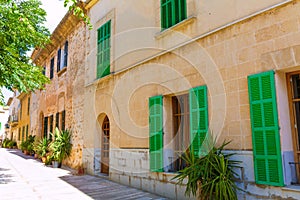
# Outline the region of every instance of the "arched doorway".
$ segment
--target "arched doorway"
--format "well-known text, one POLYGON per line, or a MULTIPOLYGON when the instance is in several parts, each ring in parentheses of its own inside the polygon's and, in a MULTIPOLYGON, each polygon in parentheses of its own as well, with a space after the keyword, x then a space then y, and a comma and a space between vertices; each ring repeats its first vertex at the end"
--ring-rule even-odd
POLYGON ((101 173, 108 174, 109 174, 109 151, 110 131, 110 127, 109 120, 107 116, 105 116, 102 126, 102 135, 101 142, 102 140, 101 149, 102 147, 101 156, 101 173))

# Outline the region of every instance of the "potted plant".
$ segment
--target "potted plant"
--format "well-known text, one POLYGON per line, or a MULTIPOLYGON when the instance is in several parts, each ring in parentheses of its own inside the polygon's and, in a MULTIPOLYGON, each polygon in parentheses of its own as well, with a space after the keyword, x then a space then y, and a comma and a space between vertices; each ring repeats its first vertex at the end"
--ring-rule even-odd
POLYGON ((37 142, 37 143, 35 147, 35 150, 37 154, 41 157, 43 163, 45 163, 47 158, 47 153, 49 153, 49 149, 50 139, 49 141, 46 137, 41 139, 37 142))
POLYGON ((193 150, 185 154, 183 158, 187 163, 187 167, 179 171, 179 174, 172 179, 177 179, 177 184, 183 184, 186 180, 186 188, 185 195, 190 197, 191 193, 194 196, 198 196, 199 199, 216 199, 220 200, 224 199, 237 200, 237 190, 240 190, 234 182, 236 173, 235 174, 234 168, 239 167, 240 161, 232 160, 231 157, 235 154, 227 154, 223 152, 225 146, 229 144, 229 142, 223 142, 223 144, 217 147, 216 144, 216 140, 212 141, 210 134, 208 133, 207 139, 203 143, 201 148, 202 154, 199 156, 194 154, 193 150))
POLYGON ((28 140, 24 140, 26 141, 22 141, 20 145, 22 151, 25 155, 29 155, 27 148, 29 143, 28 140))
POLYGON ((33 155, 34 153, 34 148, 33 143, 28 143, 27 148, 28 155, 33 155))
POLYGON ((61 131, 57 128, 56 127, 54 136, 54 140, 51 144, 51 148, 53 161, 53 167, 60 167, 63 160, 68 157, 70 156, 72 147, 71 140, 71 133, 67 130, 61 131))

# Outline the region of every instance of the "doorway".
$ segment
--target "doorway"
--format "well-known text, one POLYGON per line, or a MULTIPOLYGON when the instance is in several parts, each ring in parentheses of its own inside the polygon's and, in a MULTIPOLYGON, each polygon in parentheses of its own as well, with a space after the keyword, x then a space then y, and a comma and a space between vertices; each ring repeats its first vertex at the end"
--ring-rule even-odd
POLYGON ((102 127, 102 143, 101 148, 102 146, 101 157, 101 173, 108 174, 109 174, 109 150, 110 132, 110 126, 108 117, 106 116, 103 122, 102 127))

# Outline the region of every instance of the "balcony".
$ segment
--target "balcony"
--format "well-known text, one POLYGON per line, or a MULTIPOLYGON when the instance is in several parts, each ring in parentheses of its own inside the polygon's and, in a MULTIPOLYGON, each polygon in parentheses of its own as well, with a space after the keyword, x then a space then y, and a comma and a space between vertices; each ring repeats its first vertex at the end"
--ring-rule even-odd
POLYGON ((16 115, 10 115, 8 119, 9 124, 13 127, 17 125, 18 123, 18 116, 16 115))

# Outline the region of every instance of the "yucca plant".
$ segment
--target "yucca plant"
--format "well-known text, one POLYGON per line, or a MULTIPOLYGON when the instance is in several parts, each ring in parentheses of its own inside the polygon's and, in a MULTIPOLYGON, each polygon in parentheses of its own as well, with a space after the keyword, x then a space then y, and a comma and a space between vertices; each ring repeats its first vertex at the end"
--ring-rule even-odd
POLYGON ((224 147, 230 143, 224 141, 223 144, 216 148, 216 142, 210 139, 206 139, 201 150, 201 156, 195 155, 192 150, 184 154, 183 159, 188 163, 187 167, 182 170, 180 170, 178 175, 173 178, 177 180, 177 184, 183 184, 184 180, 187 179, 185 195, 190 197, 191 195, 196 196, 200 199, 234 200, 236 200, 237 196, 236 192, 239 189, 234 182, 234 178, 236 174, 233 169, 239 166, 240 161, 235 161, 230 158, 235 154, 227 154, 223 153, 224 147))
POLYGON ((53 160, 57 161, 61 163, 64 159, 70 156, 72 147, 71 140, 71 133, 67 130, 61 131, 57 128, 55 129, 54 140, 49 147, 51 147, 53 160))

